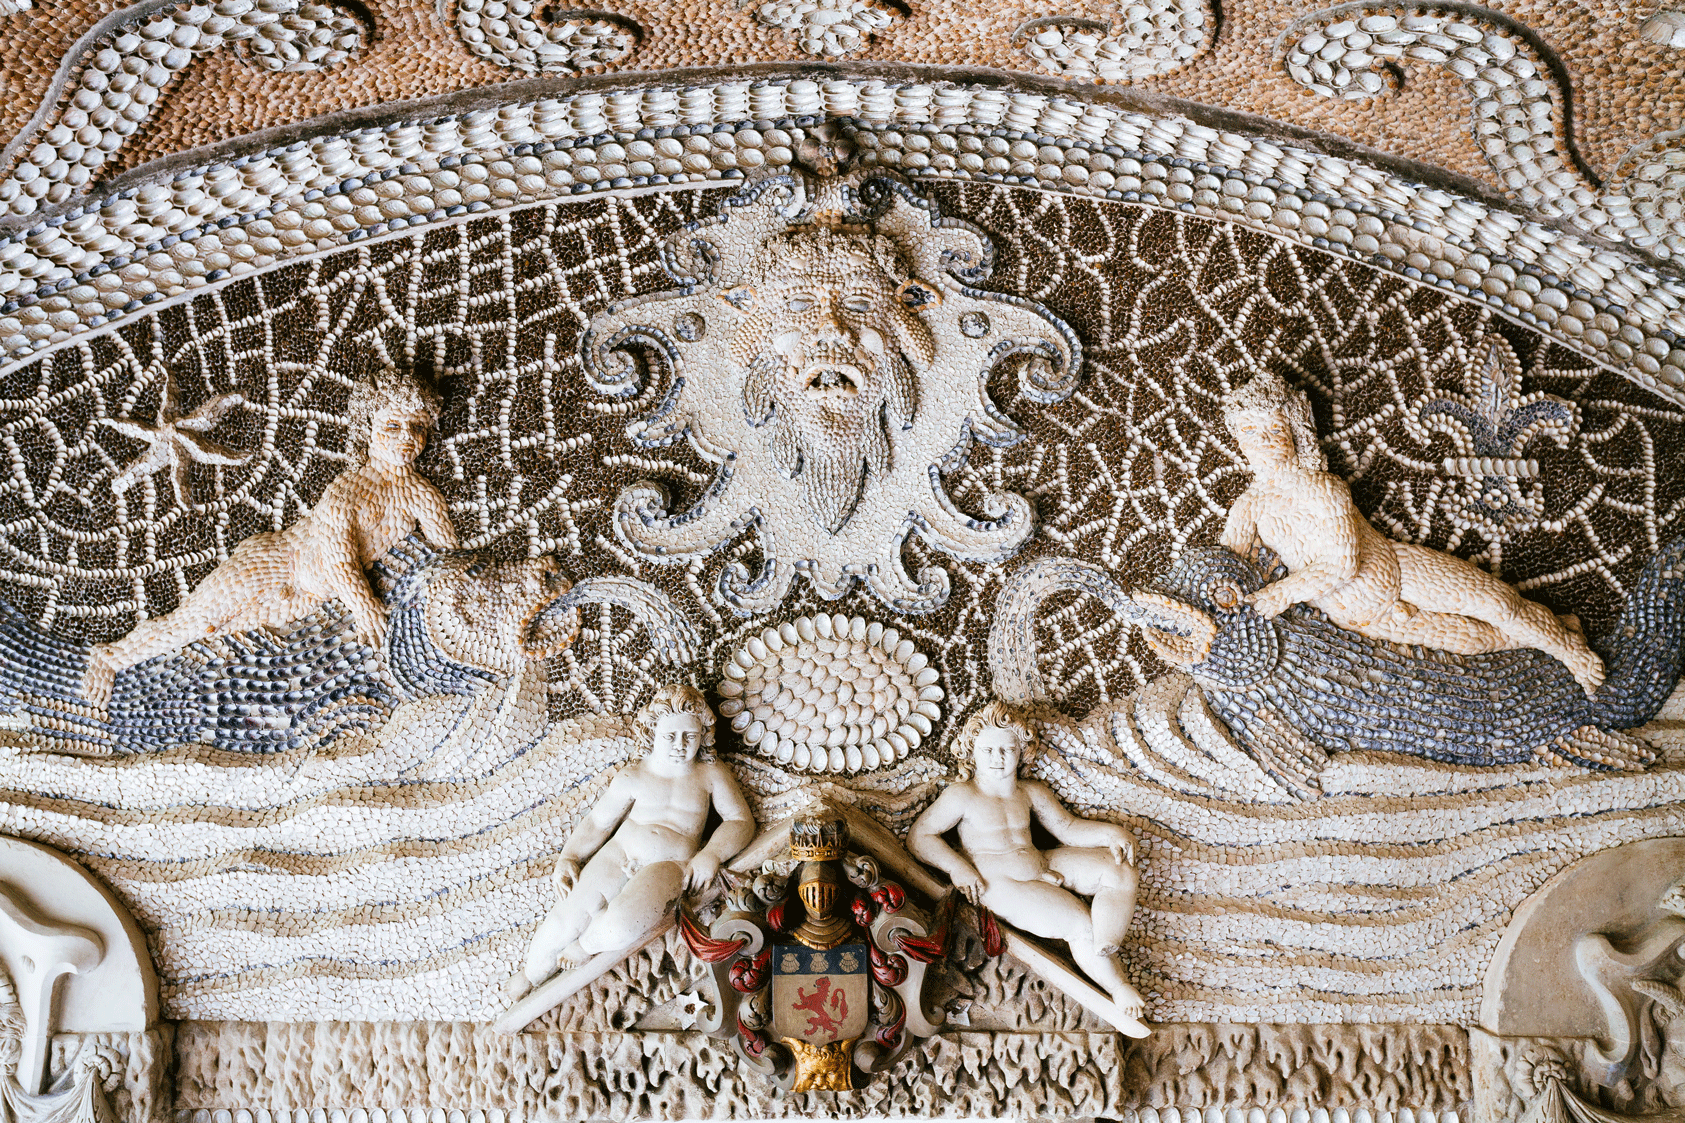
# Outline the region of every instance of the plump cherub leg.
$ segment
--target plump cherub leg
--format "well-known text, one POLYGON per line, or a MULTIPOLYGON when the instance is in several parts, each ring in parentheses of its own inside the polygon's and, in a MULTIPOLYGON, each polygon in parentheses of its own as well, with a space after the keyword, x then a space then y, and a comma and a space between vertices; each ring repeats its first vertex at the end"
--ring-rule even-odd
POLYGON ((1395 620, 1394 628, 1415 634, 1402 642, 1420 643, 1467 655, 1514 648, 1537 648, 1560 660, 1589 695, 1601 685, 1605 673, 1601 659, 1589 648, 1583 635, 1563 622, 1543 605, 1525 598, 1506 583, 1474 565, 1422 547, 1393 542, 1399 560, 1401 599, 1419 609, 1414 619, 1395 620))
POLYGON ((579 938, 579 947, 590 956, 628 948, 663 920, 681 896, 685 881, 685 866, 674 861, 659 861, 639 869, 614 896, 579 938))
POLYGON ((1126 1015, 1139 1018, 1144 1011, 1144 1001, 1126 977, 1113 954, 1102 954, 1095 938, 1095 924, 1090 908, 1071 892, 1044 881, 1025 882, 999 878, 990 879, 984 872, 985 886, 983 904, 1010 924, 1041 937, 1066 941, 1077 965, 1107 993, 1126 1015))
POLYGON ((1091 897, 1092 927, 1097 953, 1112 956, 1122 947, 1135 907, 1138 879, 1135 867, 1114 859, 1107 849, 1092 847, 1060 847, 1046 852, 1047 863, 1062 879, 1067 887, 1079 894, 1091 897))
POLYGON ((279 535, 261 534, 246 540, 170 613, 143 621, 121 639, 92 648, 83 691, 90 702, 101 707, 108 705, 116 673, 157 656, 179 650, 198 640, 293 619, 308 613, 311 604, 291 587, 291 561, 279 535))
POLYGON ((537 985, 555 973, 559 966, 579 964, 590 957, 580 946, 579 940, 629 881, 625 871, 627 858, 620 846, 611 840, 585 865, 573 887, 551 910, 535 934, 528 951, 523 973, 530 984, 537 985))

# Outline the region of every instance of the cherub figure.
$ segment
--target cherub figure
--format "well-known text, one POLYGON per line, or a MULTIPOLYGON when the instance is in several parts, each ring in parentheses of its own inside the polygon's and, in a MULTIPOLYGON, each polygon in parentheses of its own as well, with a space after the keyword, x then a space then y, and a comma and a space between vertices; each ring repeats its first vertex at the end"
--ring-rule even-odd
POLYGON ((326 488, 314 509, 283 531, 258 533, 244 540, 173 612, 140 622, 125 638, 93 647, 84 679, 84 695, 97 706, 107 705, 117 672, 208 637, 293 622, 335 597, 351 612, 358 640, 379 649, 386 633, 387 611, 370 587, 365 570, 417 527, 434 546, 454 549, 458 543, 442 493, 413 467, 439 414, 438 397, 411 377, 389 370, 377 381, 363 382, 353 391, 348 411, 353 444, 351 464, 326 488))
POLYGON ((1377 639, 1471 655, 1515 648, 1535 647, 1562 661, 1589 696, 1604 681, 1603 661, 1590 650, 1575 621, 1559 619, 1546 607, 1523 597, 1505 582, 1467 561, 1434 549, 1393 541, 1374 528, 1357 508, 1345 481, 1331 473, 1318 443, 1307 399, 1272 373, 1259 376, 1224 400, 1224 417, 1254 475, 1253 482, 1229 509, 1221 543, 1236 554, 1249 555, 1258 542, 1275 553, 1290 573, 1248 597, 1258 614, 1272 619, 1297 602, 1311 604, 1340 626, 1377 639))
POLYGON ((1019 771, 1040 748, 1028 720, 1007 704, 992 701, 966 722, 956 746, 958 781, 945 789, 913 824, 907 848, 919 859, 944 871, 968 901, 988 908, 1011 924, 1039 936, 1067 941, 1076 964, 1109 993, 1124 1015, 1138 1019, 1144 1014, 1144 999, 1127 980, 1116 958, 1134 911, 1137 883, 1133 837, 1123 826, 1073 816, 1048 787, 1039 781, 1020 779, 1019 771), (1032 819, 1065 845, 1042 852, 1032 841, 1032 819), (958 827, 958 851, 942 835, 958 827))
POLYGON ((561 898, 535 932, 522 973, 511 980, 511 994, 517 998, 561 969, 574 967, 601 953, 629 949, 664 919, 684 892, 699 892, 715 879, 721 866, 754 838, 755 818, 728 767, 712 758, 714 715, 697 689, 680 685, 662 687, 638 717, 639 730, 651 740, 647 755, 620 771, 565 843, 551 878, 561 898), (701 840, 711 809, 721 819, 705 846, 701 840))

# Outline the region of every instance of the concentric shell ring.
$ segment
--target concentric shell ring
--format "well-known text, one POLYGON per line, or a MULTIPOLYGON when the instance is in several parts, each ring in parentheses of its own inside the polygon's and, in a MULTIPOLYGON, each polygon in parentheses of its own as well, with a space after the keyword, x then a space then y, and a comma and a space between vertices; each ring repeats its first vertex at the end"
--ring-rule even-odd
POLYGON ((852 774, 887 767, 904 758, 932 732, 943 694, 936 669, 896 630, 858 616, 820 614, 790 621, 749 638, 726 665, 720 686, 720 712, 742 736, 745 746, 796 771, 852 774))

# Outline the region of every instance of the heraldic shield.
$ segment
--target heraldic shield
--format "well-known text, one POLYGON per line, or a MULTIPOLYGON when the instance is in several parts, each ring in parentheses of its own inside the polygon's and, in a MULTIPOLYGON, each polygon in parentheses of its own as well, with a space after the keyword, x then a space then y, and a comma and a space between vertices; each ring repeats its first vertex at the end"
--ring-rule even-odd
POLYGON ((796 1050, 802 1045, 815 1049, 833 1048, 846 1058, 851 1047, 866 1031, 871 996, 867 946, 863 944, 847 944, 821 951, 797 944, 781 944, 774 948, 772 988, 773 1029, 777 1037, 796 1050))

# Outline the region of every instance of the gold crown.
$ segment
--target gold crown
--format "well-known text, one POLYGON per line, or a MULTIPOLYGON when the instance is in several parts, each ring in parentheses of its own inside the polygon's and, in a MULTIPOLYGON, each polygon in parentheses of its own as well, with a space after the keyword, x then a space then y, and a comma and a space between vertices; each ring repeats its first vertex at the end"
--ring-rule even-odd
POLYGON ((848 830, 845 822, 838 813, 827 808, 820 808, 803 814, 793 821, 790 830, 790 854, 792 858, 803 861, 819 861, 835 860, 843 858, 848 839, 848 830))

